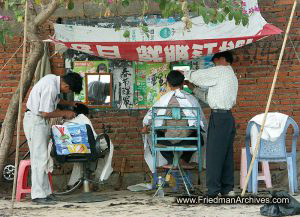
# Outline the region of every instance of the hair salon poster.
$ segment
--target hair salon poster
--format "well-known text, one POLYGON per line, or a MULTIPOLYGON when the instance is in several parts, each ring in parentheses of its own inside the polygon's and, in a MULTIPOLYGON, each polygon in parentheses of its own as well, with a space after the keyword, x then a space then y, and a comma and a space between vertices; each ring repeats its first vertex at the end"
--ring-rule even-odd
POLYGON ((134 91, 135 95, 134 96, 134 102, 135 108, 141 108, 150 107, 158 100, 159 100, 162 95, 169 91, 166 80, 167 75, 169 71, 169 63, 158 63, 152 64, 139 62, 135 64, 136 69, 134 91))
POLYGON ((85 81, 85 73, 97 73, 97 69, 98 65, 103 64, 105 64, 107 68, 107 73, 109 69, 109 65, 108 61, 74 61, 74 64, 73 71, 80 74, 83 78, 83 88, 80 94, 74 94, 74 100, 76 101, 85 102, 86 100, 86 95, 85 86, 86 88, 85 81))

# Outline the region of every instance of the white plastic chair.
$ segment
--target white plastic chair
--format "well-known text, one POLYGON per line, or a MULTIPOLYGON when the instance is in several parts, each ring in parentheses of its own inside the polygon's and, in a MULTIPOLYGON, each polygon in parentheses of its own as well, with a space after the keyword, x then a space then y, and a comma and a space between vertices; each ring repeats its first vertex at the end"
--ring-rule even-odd
MULTIPOLYGON (((288 117, 284 128, 281 134, 275 141, 271 141, 267 140, 261 138, 260 142, 260 146, 254 163, 251 176, 248 183, 248 192, 253 192, 251 193, 257 194, 258 166, 258 161, 279 162, 287 162, 288 175, 289 181, 289 187, 290 193, 295 194, 293 193, 298 192, 297 170, 296 155, 296 149, 299 132, 298 126, 296 122, 290 117, 288 117), (292 139, 292 152, 286 152, 286 136, 287 130, 290 125, 293 127, 294 131, 292 139)), ((260 129, 260 125, 252 121, 248 123, 246 131, 246 141, 247 163, 247 170, 249 169, 252 158, 252 154, 250 150, 251 138, 251 131, 252 127, 256 126, 259 133, 260 129)))

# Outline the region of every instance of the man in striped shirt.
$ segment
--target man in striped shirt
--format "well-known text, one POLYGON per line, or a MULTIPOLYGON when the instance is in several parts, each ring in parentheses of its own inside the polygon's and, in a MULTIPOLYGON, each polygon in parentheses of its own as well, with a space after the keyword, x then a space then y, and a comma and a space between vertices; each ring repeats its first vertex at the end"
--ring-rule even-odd
POLYGON ((185 72, 185 77, 190 81, 186 83, 196 96, 203 101, 206 101, 211 109, 211 113, 208 130, 206 160, 206 171, 208 192, 207 195, 214 197, 221 194, 224 195, 233 195, 234 179, 233 150, 233 143, 236 130, 235 127, 235 121, 230 109, 235 106, 238 88, 238 81, 231 66, 233 62, 232 52, 226 51, 224 52, 215 54, 212 58, 215 66, 207 69, 203 69, 192 72, 185 72), (207 93, 203 93, 203 88, 207 89, 207 93))

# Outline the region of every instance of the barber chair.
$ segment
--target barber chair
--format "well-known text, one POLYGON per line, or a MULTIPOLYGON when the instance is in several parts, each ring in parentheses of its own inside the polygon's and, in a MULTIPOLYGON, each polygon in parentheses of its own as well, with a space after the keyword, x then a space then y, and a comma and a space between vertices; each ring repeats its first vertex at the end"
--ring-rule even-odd
POLYGON ((90 192, 89 186, 89 182, 100 183, 90 179, 90 164, 97 161, 97 159, 102 158, 110 151, 110 141, 108 135, 104 133, 105 134, 98 135, 96 139, 95 138, 92 130, 90 125, 86 124, 71 124, 66 126, 62 125, 56 125, 52 126, 51 135, 53 143, 52 152, 53 157, 61 164, 66 163, 83 163, 83 176, 75 186, 71 189, 65 192, 59 193, 55 193, 59 195, 66 194, 71 192, 83 184, 83 192, 90 192), (107 149, 103 150, 102 151, 101 144, 107 142, 107 149))
MULTIPOLYGON (((189 196, 191 197, 190 190, 194 190, 193 186, 191 182, 188 178, 183 168, 180 164, 180 157, 183 151, 197 151, 198 159, 198 185, 200 185, 200 176, 202 169, 202 156, 200 126, 200 109, 197 107, 152 107, 152 124, 151 128, 152 146, 152 154, 154 170, 153 177, 154 181, 153 185, 154 188, 157 182, 157 151, 172 151, 174 155, 173 159, 173 163, 166 176, 167 177, 175 168, 179 168, 178 169, 186 191, 189 196), (191 137, 162 137, 158 135, 158 131, 163 131, 167 129, 176 130, 193 130, 197 132, 197 136, 191 137), (159 142, 163 140, 193 140, 195 145, 187 146, 169 146, 161 145, 159 142), (194 122, 194 126, 181 126, 171 125, 173 126, 158 125, 159 121, 164 123, 167 120, 185 120, 194 122), (190 115, 184 115, 184 111, 188 113, 190 115), (164 113, 161 111, 167 110, 168 111, 164 113)), ((162 185, 166 184, 164 180, 162 185)), ((157 190, 155 195, 157 194, 157 190)))

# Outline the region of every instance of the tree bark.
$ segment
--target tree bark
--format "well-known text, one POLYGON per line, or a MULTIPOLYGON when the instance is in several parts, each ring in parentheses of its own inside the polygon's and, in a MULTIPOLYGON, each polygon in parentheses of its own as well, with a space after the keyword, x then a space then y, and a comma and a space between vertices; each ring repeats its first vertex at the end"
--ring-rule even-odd
MULTIPOLYGON (((60 5, 60 0, 52 0, 45 9, 40 12, 36 17, 28 22, 28 27, 27 31, 28 39, 31 43, 30 45, 31 47, 24 70, 24 77, 23 92, 22 101, 23 101, 31 85, 34 75, 37 64, 43 54, 44 48, 42 40, 40 39, 37 31, 38 27, 45 23, 60 5)), ((20 90, 20 81, 18 87, 16 91, 13 95, 6 113, 2 126, 0 136, 0 169, 1 175, 4 168, 6 162, 7 156, 9 149, 12 144, 16 123, 18 112, 18 105, 20 90)))

